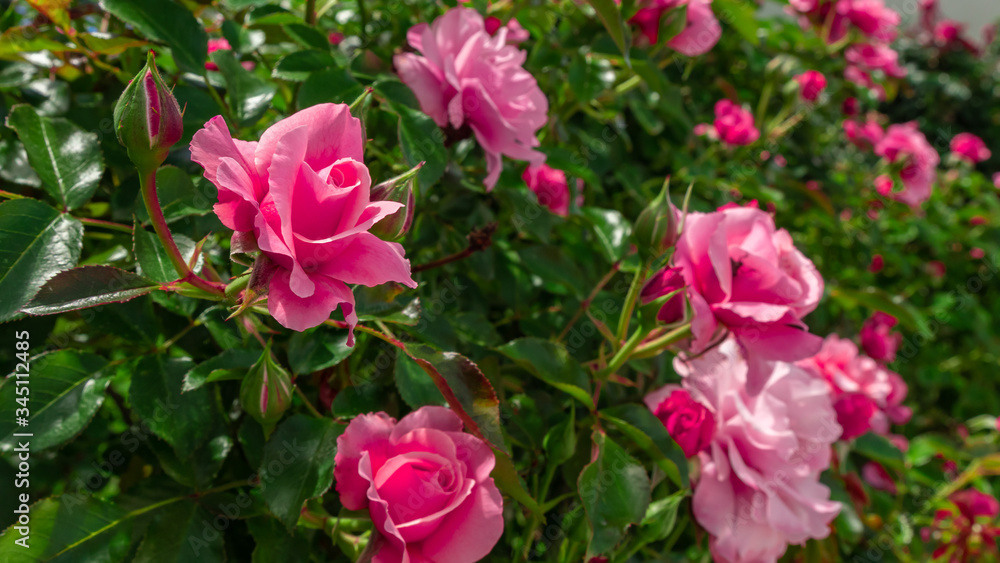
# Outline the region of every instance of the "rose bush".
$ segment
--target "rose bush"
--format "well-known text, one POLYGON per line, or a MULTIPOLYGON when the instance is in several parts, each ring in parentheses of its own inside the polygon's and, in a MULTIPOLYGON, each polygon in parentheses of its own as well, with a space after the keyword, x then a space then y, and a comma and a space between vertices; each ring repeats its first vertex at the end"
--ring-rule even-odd
POLYGON ((776 9, 734 0, 502 2, 249 0, 52 2, 5 3, 0 22, 0 357, 9 376, 0 383, 0 475, 10 483, 0 501, 0 561, 143 561, 614 562, 992 561, 998 558, 997 384, 1000 145, 996 29, 944 18, 935 1, 789 0, 776 9))

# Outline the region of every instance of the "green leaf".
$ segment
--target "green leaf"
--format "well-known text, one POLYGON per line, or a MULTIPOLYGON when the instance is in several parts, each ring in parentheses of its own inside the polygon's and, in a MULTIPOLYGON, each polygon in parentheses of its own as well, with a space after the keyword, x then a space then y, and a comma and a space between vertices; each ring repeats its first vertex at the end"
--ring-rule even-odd
POLYGON ((147 355, 139 360, 132 376, 129 397, 132 408, 145 422, 153 432, 171 445, 182 459, 187 457, 211 437, 213 421, 218 417, 211 391, 206 386, 183 394, 182 389, 184 376, 193 366, 191 359, 171 358, 160 355, 147 355))
POLYGON ((32 315, 48 315, 81 309, 111 303, 121 303, 146 294, 159 287, 159 283, 130 272, 109 266, 84 266, 61 272, 47 282, 29 303, 22 308, 22 312, 32 315))
POLYGON ((593 226, 595 235, 600 248, 610 262, 614 263, 623 258, 629 247, 630 241, 631 226, 627 219, 618 210, 603 209, 591 207, 585 207, 582 211, 584 216, 588 219, 593 226))
POLYGON ((497 350, 512 360, 519 366, 544 382, 565 392, 584 404, 590 411, 595 408, 592 398, 587 374, 577 361, 570 356, 566 348, 558 343, 531 337, 518 339, 501 346, 497 350))
POLYGON ((618 6, 613 0, 588 0, 588 3, 592 5, 616 45, 624 56, 627 65, 629 62, 629 51, 631 40, 630 33, 624 22, 618 6))
POLYGON ((334 335, 322 328, 312 331, 294 333, 289 341, 288 356, 289 366, 294 374, 300 375, 313 373, 336 365, 350 356, 355 348, 347 346, 347 333, 342 331, 334 335))
POLYGON ((82 494, 70 494, 46 498, 30 507, 30 537, 27 548, 14 542, 22 536, 12 527, 8 528, 0 538, 0 549, 5 563, 39 563, 117 562, 125 559, 131 544, 131 519, 123 519, 124 511, 112 504, 96 500, 82 494))
POLYGON ((541 516, 543 511, 536 500, 527 491, 510 458, 505 452, 494 450, 496 462, 491 475, 499 489, 507 495, 516 500, 531 511, 541 516))
POLYGON ((17 199, 0 203, 0 296, 0 321, 5 321, 13 317, 21 307, 25 305, 45 282, 59 272, 73 267, 79 259, 82 245, 83 227, 76 219, 60 213, 46 204, 30 199, 17 199))
POLYGON ((449 405, 463 421, 467 430, 471 433, 485 440, 498 450, 506 451, 500 427, 499 404, 495 391, 489 381, 476 364, 466 357, 453 352, 440 352, 424 345, 407 347, 407 354, 430 376, 449 405))
POLYGON ((323 103, 352 103, 363 91, 363 86, 354 79, 348 71, 342 68, 330 68, 330 69, 314 72, 305 80, 299 90, 297 100, 299 107, 304 108, 323 103))
POLYGON ((167 44, 176 62, 187 70, 200 75, 203 71, 208 54, 207 49, 208 37, 203 26, 197 19, 192 11, 171 0, 162 0, 155 2, 149 2, 142 0, 101 0, 100 4, 103 9, 136 28, 146 38, 167 44))
POLYGON ((260 357, 260 350, 239 349, 227 349, 220 354, 194 367, 185 374, 181 392, 186 392, 195 390, 210 382, 231 379, 240 379, 250 367, 254 365, 260 357))
POLYGON ((60 445, 73 439, 86 427, 105 399, 105 391, 110 380, 108 375, 102 372, 108 362, 99 356, 64 350, 38 356, 23 364, 24 368, 14 370, 0 387, 0 451, 8 453, 17 446, 19 439, 11 434, 29 432, 34 435, 30 438, 32 451, 39 451, 60 445), (27 406, 30 413, 29 425, 25 428, 16 425, 16 410, 24 406, 15 401, 20 398, 27 398, 27 406), (29 394, 19 394, 17 389, 29 388, 29 394), (16 381, 25 381, 27 385, 18 385, 16 381))
POLYGON ((285 563, 307 563, 310 545, 307 539, 302 535, 302 531, 298 529, 290 533, 276 520, 269 516, 251 518, 246 521, 248 529, 256 544, 253 551, 251 563, 271 563, 278 561, 285 563))
POLYGON ((546 453, 546 463, 560 464, 570 459, 575 452, 577 437, 575 427, 575 410, 570 409, 570 416, 564 419, 553 427, 545 436, 543 440, 543 447, 546 453))
POLYGON ((650 455, 673 482, 683 488, 688 487, 688 476, 686 471, 680 471, 679 467, 686 467, 686 459, 683 452, 670 436, 662 422, 643 405, 633 404, 626 404, 613 407, 600 411, 600 417, 613 425, 650 455))
POLYGON ((359 415, 383 410, 385 405, 385 395, 381 389, 372 385, 357 385, 344 388, 335 397, 331 405, 331 410, 334 416, 349 419, 359 415))
POLYGON ((304 502, 309 499, 319 497, 332 486, 334 459, 337 447, 336 440, 347 427, 327 419, 322 419, 296 414, 281 423, 265 446, 260 467, 261 494, 271 512, 291 531, 295 526, 304 502))
POLYGON ((31 106, 22 104, 13 107, 6 119, 7 126, 15 130, 25 147, 30 164, 39 177, 45 190, 65 209, 74 209, 86 203, 96 190, 104 170, 104 165, 97 134, 86 132, 65 119, 41 117, 31 106))
POLYGON ((281 58, 275 65, 272 72, 274 78, 292 81, 304 81, 315 72, 328 69, 337 65, 334 58, 327 52, 311 49, 292 53, 281 58))
POLYGON ((433 119, 420 111, 401 104, 390 103, 391 110, 399 116, 399 135, 400 147, 409 166, 414 166, 421 162, 425 163, 418 173, 417 177, 422 188, 429 187, 439 180, 445 170, 448 160, 448 153, 444 146, 444 135, 433 119))
MULTIPOLYGON (((136 223, 133 231, 134 251, 138 265, 137 271, 145 277, 160 283, 167 283, 178 279, 178 274, 163 245, 155 233, 146 230, 140 224, 136 223)), ((174 233, 173 238, 183 258, 188 261, 193 255, 197 245, 188 238, 174 233)))
POLYGON ((567 288, 576 296, 581 297, 586 293, 585 277, 575 261, 568 256, 564 248, 554 245, 536 245, 521 249, 518 253, 527 271, 531 274, 539 277, 543 282, 567 288))
POLYGON ((420 366, 404 354, 397 354, 394 372, 395 382, 402 398, 411 408, 415 409, 427 405, 442 405, 446 403, 441 393, 434 382, 420 366))
POLYGON ((29 186, 37 188, 41 186, 41 180, 29 164, 27 154, 22 143, 16 139, 0 139, 0 178, 8 182, 29 186))
POLYGON ((326 51, 330 51, 330 45, 328 37, 315 28, 301 23, 289 23, 282 27, 289 36, 304 47, 326 51))
POLYGON ((642 466, 623 449, 601 432, 595 430, 594 441, 597 447, 597 458, 586 466, 580 475, 578 485, 579 493, 586 512, 590 530, 590 538, 586 558, 610 552, 624 536, 627 528, 632 524, 638 524, 644 518, 651 494, 650 480, 642 466))
POLYGON ((194 502, 182 501, 171 505, 163 510, 155 522, 150 525, 132 563, 181 563, 191 561, 210 563, 226 561, 223 533, 216 529, 212 523, 214 516, 194 502))
POLYGON ((735 28, 737 32, 753 45, 757 45, 759 41, 757 34, 758 28, 758 23, 755 16, 759 5, 749 0, 714 0, 711 5, 713 11, 719 19, 735 28))
POLYGON ((853 451, 868 458, 881 463, 887 467, 899 469, 903 469, 904 465, 904 457, 901 451, 885 437, 871 432, 869 432, 855 439, 852 445, 853 451))
POLYGON ((277 85, 262 80, 241 66, 231 50, 220 50, 211 53, 211 60, 216 63, 226 82, 228 102, 240 126, 248 126, 257 122, 268 109, 277 90, 277 85))
POLYGON ((688 493, 685 489, 676 492, 665 498, 650 503, 641 524, 640 535, 644 543, 663 540, 672 532, 676 524, 679 506, 688 493))

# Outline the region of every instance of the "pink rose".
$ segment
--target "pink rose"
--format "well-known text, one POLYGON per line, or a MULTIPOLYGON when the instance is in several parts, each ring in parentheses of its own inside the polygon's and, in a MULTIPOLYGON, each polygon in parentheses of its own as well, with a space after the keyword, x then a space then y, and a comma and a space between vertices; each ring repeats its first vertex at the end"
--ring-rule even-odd
POLYGON ((377 531, 386 541, 373 558, 377 563, 395 563, 432 561, 444 563, 470 563, 484 558, 501 537, 504 527, 502 497, 490 475, 496 461, 491 448, 480 439, 462 432, 463 424, 457 415, 443 407, 425 406, 397 421, 382 412, 355 417, 337 440, 334 474, 341 503, 349 510, 368 510, 377 531))
POLYGON ((953 20, 942 20, 936 24, 933 31, 935 42, 942 45, 946 45, 959 40, 960 37, 964 30, 965 25, 953 20))
POLYGON ((874 185, 877 193, 884 197, 890 197, 892 193, 894 185, 894 182, 891 176, 883 174, 876 177, 874 181, 874 185))
POLYGON ((430 25, 422 23, 411 28, 407 33, 408 44, 423 54, 405 53, 394 56, 394 63, 400 77, 414 92, 424 112, 434 119, 438 126, 459 129, 468 124, 486 154, 487 174, 484 183, 489 191, 495 186, 502 168, 501 155, 538 164, 545 160, 545 155, 533 149, 540 144, 535 134, 547 121, 548 103, 532 75, 521 67, 528 54, 508 44, 509 27, 501 27, 493 37, 486 30, 483 18, 474 9, 459 7, 448 11, 430 25))
POLYGON ((336 46, 340 45, 343 41, 345 37, 342 32, 333 31, 328 34, 328 41, 332 46, 336 46))
POLYGON ((506 27, 507 31, 507 45, 516 45, 530 38, 529 32, 521 26, 515 18, 511 18, 505 27, 501 19, 495 16, 488 16, 484 21, 485 30, 493 37, 500 29, 506 27))
MULTIPOLYGON (((825 340, 820 351, 811 358, 800 361, 796 364, 818 378, 826 381, 835 400, 846 395, 863 395, 872 401, 876 410, 867 419, 873 432, 888 435, 890 424, 905 424, 912 415, 910 408, 901 405, 907 394, 907 386, 900 376, 881 365, 871 358, 859 354, 857 345, 832 333, 825 340)), ((848 414, 848 408, 853 408, 852 415, 863 418, 860 405, 843 405, 843 413, 848 414)), ((862 425, 862 421, 854 420, 849 426, 856 430, 862 425)), ((845 432, 844 440, 851 439, 845 432)))
POLYGON ((995 188, 1000 189, 1000 172, 995 172, 992 176, 992 180, 995 188))
POLYGON ((675 359, 675 367, 691 397, 711 411, 716 425, 710 448, 700 453, 701 475, 694 488, 693 509, 696 521, 711 534, 709 546, 715 561, 737 563, 776 561, 785 551, 788 544, 801 544, 811 538, 820 539, 828 536, 830 523, 840 510, 840 504, 829 500, 829 489, 820 483, 819 475, 830 466, 832 444, 841 433, 828 393, 823 384, 792 364, 776 363, 762 390, 756 394, 747 393, 748 367, 735 340, 729 339, 703 355, 685 362, 680 358, 675 359))
POLYGON ((749 365, 749 393, 756 394, 763 387, 772 369, 769 364, 775 361, 794 361, 814 355, 823 344, 819 337, 808 333, 801 319, 816 307, 823 293, 823 279, 814 265, 794 245, 788 231, 776 228, 771 216, 757 208, 731 206, 712 213, 689 212, 675 251, 673 265, 681 268, 688 288, 687 294, 693 311, 691 349, 693 353, 702 352, 720 339, 720 330, 732 333, 747 357, 749 365))
POLYGON ((898 53, 888 46, 879 44, 859 44, 848 47, 845 53, 845 58, 848 63, 855 65, 867 71, 882 70, 887 76, 900 78, 906 76, 906 69, 900 66, 898 62, 898 53))
POLYGON ((900 14, 885 6, 883 0, 838 0, 837 5, 837 10, 839 14, 845 17, 866 36, 877 41, 885 43, 893 41, 897 34, 897 28, 900 22, 900 14))
POLYGON ((875 254, 872 258, 868 270, 873 273, 877 273, 881 271, 884 267, 884 257, 880 254, 875 254))
POLYGON ((687 11, 685 28, 667 42, 667 46, 687 56, 699 56, 709 51, 718 41, 721 36, 721 27, 711 8, 711 0, 648 0, 641 3, 640 8, 629 21, 638 27, 649 43, 655 45, 657 41, 662 17, 665 13, 687 5, 687 11))
POLYGON ((1000 502, 994 497, 974 489, 966 489, 952 494, 948 499, 958 507, 961 513, 969 519, 974 519, 981 516, 992 518, 997 517, 1000 513, 1000 502))
POLYGON ((683 451, 686 457, 692 457, 708 448, 715 430, 716 422, 711 412, 702 404, 692 399, 688 391, 676 385, 669 385, 646 396, 644 400, 647 406, 662 422, 670 435, 683 451))
POLYGON ((191 159, 205 167, 204 176, 218 188, 217 216, 226 227, 253 237, 264 256, 273 263, 268 291, 268 308, 274 318, 286 328, 301 331, 321 324, 339 306, 352 331, 357 321, 350 284, 373 286, 393 281, 416 287, 401 245, 383 241, 367 231, 377 222, 403 207, 399 202, 370 202, 370 176, 363 162, 361 125, 344 104, 321 104, 305 109, 270 126, 256 143, 233 139, 221 115, 213 118, 194 135, 191 144, 191 159))
POLYGON ((813 102, 817 100, 821 92, 825 89, 827 82, 825 76, 820 72, 813 70, 809 70, 794 77, 794 80, 800 85, 800 94, 805 101, 813 102))
POLYGON ((915 122, 910 122, 905 124, 894 124, 888 128, 885 135, 875 146, 875 153, 893 163, 902 164, 900 175, 904 188, 901 192, 893 192, 893 197, 915 208, 930 197, 933 183, 936 176, 936 168, 940 159, 938 154, 928 142, 923 134, 919 131, 915 122))
POLYGON ((856 97, 847 97, 842 104, 842 111, 846 116, 853 117, 859 113, 859 103, 856 97))
MULTIPOLYGON (((534 166, 529 166, 522 175, 522 179, 535 194, 540 204, 546 206, 554 213, 564 217, 568 216, 570 204, 570 191, 564 171, 552 168, 544 164, 534 166)), ((583 181, 577 178, 577 195, 575 203, 578 208, 583 205, 583 181)))
MULTIPOLYGON (((213 38, 208 40, 208 53, 210 54, 216 51, 223 50, 232 50, 230 43, 224 38, 213 38)), ((240 63, 243 68, 249 71, 255 69, 255 63, 251 61, 244 61, 240 63)), ((219 70, 218 66, 212 61, 207 61, 205 65, 206 70, 217 71, 219 70)))
POLYGON ((836 412, 838 424, 842 427, 843 431, 840 440, 851 440, 866 433, 871 427, 871 421, 877 410, 877 407, 872 399, 863 393, 849 393, 838 396, 834 403, 834 408, 836 412))
POLYGON ((885 491, 893 495, 898 493, 897 487, 894 481, 885 468, 880 464, 876 462, 867 462, 862 468, 862 477, 873 489, 885 491))
MULTIPOLYGON (((644 305, 685 287, 684 277, 681 269, 674 267, 665 267, 653 275, 645 284, 640 294, 640 301, 644 305)), ((672 324, 683 320, 685 315, 685 303, 683 294, 679 293, 666 301, 661 307, 657 314, 657 320, 666 324, 672 324)))
POLYGON ((895 362, 896 352, 902 340, 902 334, 891 332, 898 322, 895 317, 877 310, 862 326, 860 333, 861 344, 867 355, 878 362, 889 363, 895 362))
POLYGON ((950 141, 950 148, 952 153, 955 157, 966 161, 973 164, 987 160, 991 157, 991 152, 986 146, 982 139, 975 135, 970 133, 959 133, 950 141))
POLYGON ((756 141, 760 134, 754 124, 754 119, 751 112, 728 99, 724 99, 717 101, 714 107, 715 116, 714 127, 719 138, 725 143, 733 146, 748 145, 756 141))

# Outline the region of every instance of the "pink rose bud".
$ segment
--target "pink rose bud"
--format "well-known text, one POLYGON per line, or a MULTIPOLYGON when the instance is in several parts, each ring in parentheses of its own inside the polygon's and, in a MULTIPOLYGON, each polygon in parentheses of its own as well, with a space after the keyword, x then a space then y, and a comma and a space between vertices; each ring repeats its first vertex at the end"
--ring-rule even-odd
POLYGON ((981 248, 975 247, 971 249, 969 253, 971 258, 976 259, 981 259, 985 257, 985 251, 981 248))
POLYGON ((748 145, 756 141, 760 134, 754 124, 754 118, 750 111, 736 104, 728 99, 722 99, 717 102, 714 109, 715 113, 714 127, 720 139, 725 143, 733 146, 748 145))
POLYGON ((821 92, 825 89, 827 82, 825 76, 820 72, 813 70, 809 70, 794 77, 794 80, 800 85, 800 94, 805 101, 813 102, 817 100, 821 92))
POLYGON ((958 507, 961 513, 971 520, 980 517, 994 518, 1000 515, 1000 502, 992 496, 974 489, 967 489, 952 494, 948 499, 958 507))
POLYGON ((884 259, 881 254, 877 254, 872 257, 870 265, 869 264, 868 270, 873 273, 877 273, 881 271, 884 267, 884 259))
POLYGON ((344 37, 343 33, 338 32, 334 31, 329 33, 328 37, 328 41, 332 46, 336 46, 340 45, 343 41, 344 37))
POLYGON ((372 202, 385 201, 401 203, 404 207, 375 224, 370 232, 386 240, 392 241, 402 238, 409 230, 412 224, 415 207, 413 183, 417 173, 423 165, 422 162, 402 175, 379 184, 371 189, 370 198, 372 202))
POLYGON ((856 97, 847 97, 842 104, 842 111, 844 115, 851 117, 856 116, 859 112, 859 103, 856 97))
POLYGON ((180 139, 183 133, 182 113, 170 90, 160 76, 155 65, 154 56, 151 50, 147 56, 147 63, 130 82, 120 97, 114 110, 117 140, 125 147, 130 158, 142 175, 153 173, 165 160, 171 147, 180 139))
POLYGON ((425 406, 397 421, 383 412, 360 415, 354 418, 337 441, 334 476, 342 505, 349 510, 368 510, 377 533, 385 540, 375 553, 373 561, 391 563, 417 560, 412 554, 419 554, 419 561, 471 563, 487 557, 504 532, 503 499, 490 474, 495 464, 494 452, 483 440, 463 432, 463 421, 452 411, 444 407, 425 406))
POLYGON ((633 239, 641 256, 645 258, 657 258, 674 246, 679 236, 679 212, 671 203, 669 192, 669 176, 665 181, 660 193, 654 198, 640 214, 635 223, 633 230, 633 239))
MULTIPOLYGON (((676 291, 683 289, 686 285, 681 270, 677 268, 665 267, 650 278, 644 286, 640 294, 641 305, 647 305, 676 291)), ((657 320, 662 323, 672 324, 683 320, 685 315, 685 301, 683 291, 671 297, 659 307, 655 314, 657 320)))
POLYGON ((979 215, 975 215, 969 219, 969 224, 972 226, 977 226, 984 225, 988 222, 985 216, 979 215))
POLYGON ((664 425, 670 435, 683 451, 686 457, 690 458, 707 449, 713 438, 716 422, 712 413, 703 405, 693 399, 687 390, 674 386, 669 386, 646 397, 646 404, 664 425))
POLYGON ((964 25, 953 20, 943 20, 934 27, 934 38, 936 43, 944 45, 958 40, 964 29, 964 25))
POLYGON ((935 278, 942 278, 946 273, 946 267, 941 261, 933 260, 926 263, 926 269, 930 275, 935 278))
POLYGON ((970 133, 959 133, 950 141, 950 149, 953 156, 971 164, 975 164, 986 160, 991 157, 991 151, 986 146, 982 139, 975 135, 970 133))
POLYGON ((889 363, 895 361, 896 353, 902 339, 902 334, 891 332, 898 322, 895 317, 877 310, 862 326, 860 333, 861 345, 867 355, 878 362, 889 363))
POLYGON ((292 384, 289 373, 274 361, 269 344, 261 357, 244 378, 240 388, 240 402, 244 411, 255 419, 264 427, 265 435, 269 434, 291 404, 292 384))
POLYGON ((837 414, 837 422, 842 428, 841 440, 849 441, 866 433, 871 427, 871 419, 875 415, 877 407, 873 400, 863 393, 853 393, 839 396, 834 403, 834 408, 837 414))
POLYGON ((875 462, 867 462, 862 468, 862 477, 872 488, 888 492, 891 494, 897 494, 897 487, 894 481, 883 466, 875 462))
MULTIPOLYGON (((564 171, 552 168, 544 164, 529 166, 522 175, 522 178, 530 189, 534 192, 540 204, 548 208, 554 213, 564 217, 568 216, 570 207, 570 189, 564 171)), ((584 183, 578 179, 577 184, 577 196, 575 202, 577 207, 582 206, 583 202, 582 188, 584 183)))

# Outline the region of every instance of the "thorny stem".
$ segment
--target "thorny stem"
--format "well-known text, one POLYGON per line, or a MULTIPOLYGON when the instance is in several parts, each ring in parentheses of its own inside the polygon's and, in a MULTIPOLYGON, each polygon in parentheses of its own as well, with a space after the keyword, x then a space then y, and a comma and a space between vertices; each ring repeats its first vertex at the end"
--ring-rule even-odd
POLYGON ((598 283, 587 297, 580 305, 578 309, 557 338, 555 342, 561 342, 568 334, 570 330, 584 312, 588 309, 598 293, 610 280, 619 270, 619 262, 615 262, 610 270, 598 283))
POLYGON ((449 263, 463 259, 487 248, 492 245, 492 237, 497 228, 497 223, 491 223, 482 228, 473 230, 467 237, 469 243, 467 248, 461 251, 425 264, 418 265, 411 268, 411 272, 415 273, 439 267, 449 263))

